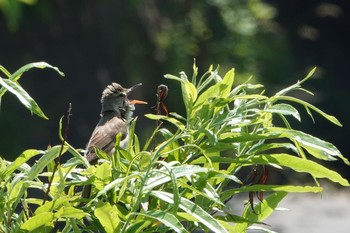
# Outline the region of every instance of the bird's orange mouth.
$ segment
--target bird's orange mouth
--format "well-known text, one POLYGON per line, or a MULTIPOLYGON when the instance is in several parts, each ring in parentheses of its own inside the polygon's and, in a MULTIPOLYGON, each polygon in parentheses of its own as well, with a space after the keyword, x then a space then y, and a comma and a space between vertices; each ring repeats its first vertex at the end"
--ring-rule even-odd
POLYGON ((128 101, 132 104, 149 104, 147 102, 139 100, 130 100, 128 101))

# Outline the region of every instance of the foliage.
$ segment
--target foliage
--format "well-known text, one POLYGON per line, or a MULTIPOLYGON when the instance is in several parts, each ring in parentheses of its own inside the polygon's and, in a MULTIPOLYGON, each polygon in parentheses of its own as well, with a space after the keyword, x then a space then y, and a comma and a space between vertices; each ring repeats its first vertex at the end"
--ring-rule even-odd
MULTIPOLYGON (((131 122, 130 131, 130 141, 127 149, 120 148, 118 144, 120 135, 117 136, 116 150, 112 157, 105 156, 104 152, 96 149, 101 159, 97 165, 90 166, 84 157, 66 141, 66 136, 61 134, 64 123, 61 119, 59 135, 63 143, 44 150, 25 150, 14 162, 0 160, 0 219, 2 232, 49 232, 55 229, 64 232, 167 232, 191 232, 196 229, 215 232, 242 232, 256 224, 264 226, 263 222, 276 208, 281 200, 290 192, 322 192, 317 180, 321 178, 326 178, 343 186, 349 186, 348 182, 335 171, 329 169, 320 164, 320 160, 332 161, 339 159, 350 165, 334 145, 306 133, 291 128, 288 118, 292 117, 300 121, 300 115, 294 104, 302 105, 311 117, 314 111, 340 127, 340 122, 334 117, 323 112, 316 107, 302 100, 286 95, 290 92, 297 90, 310 93, 300 85, 312 76, 313 70, 302 80, 270 97, 264 96, 263 85, 246 83, 234 87, 234 69, 229 70, 223 78, 212 68, 199 78, 197 66, 193 66, 193 74, 190 80, 183 71, 180 76, 166 75, 167 79, 175 80, 181 86, 183 103, 186 110, 185 117, 173 112, 169 116, 146 114, 149 119, 157 121, 158 125, 147 141, 142 146, 135 133, 136 119, 131 122), (254 179, 242 182, 238 177, 238 171, 251 166, 255 172, 260 168, 268 169, 271 165, 281 170, 291 169, 298 173, 308 173, 315 181, 316 186, 281 185, 262 182, 266 177, 253 173, 254 179), (234 215, 226 202, 239 193, 248 193, 249 202, 241 216, 234 215), (81 199, 81 186, 93 184, 92 196, 88 199, 81 199), (258 193, 260 202, 254 206, 252 194, 258 193), (70 158, 67 162, 60 161, 62 153, 68 154, 70 158), (43 193, 42 197, 30 195, 35 190, 43 193), (283 124, 275 126, 276 118, 280 118, 283 124), (37 158, 35 165, 30 165, 29 160, 37 158), (263 201, 261 192, 269 192, 263 201)), ((28 109, 41 117, 46 118, 31 98, 23 90, 14 92, 8 79, 0 79, 3 88, 15 94, 28 109)), ((12 79, 12 85, 18 87, 18 83, 12 79)), ((39 63, 44 67, 52 67, 47 64, 39 63)))

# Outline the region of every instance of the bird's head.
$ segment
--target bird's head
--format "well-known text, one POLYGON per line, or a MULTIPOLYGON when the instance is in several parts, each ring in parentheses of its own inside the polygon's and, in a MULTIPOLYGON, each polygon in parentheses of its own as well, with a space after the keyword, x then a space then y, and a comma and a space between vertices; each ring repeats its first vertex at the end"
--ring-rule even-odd
POLYGON ((146 104, 148 103, 143 101, 137 100, 129 100, 128 95, 134 90, 138 87, 142 85, 141 83, 135 85, 130 88, 123 88, 120 84, 116 83, 112 83, 105 88, 102 94, 101 103, 102 105, 102 109, 101 113, 102 115, 108 112, 115 112, 119 114, 123 118, 128 120, 130 119, 132 115, 132 111, 135 109, 134 105, 137 104, 146 104))

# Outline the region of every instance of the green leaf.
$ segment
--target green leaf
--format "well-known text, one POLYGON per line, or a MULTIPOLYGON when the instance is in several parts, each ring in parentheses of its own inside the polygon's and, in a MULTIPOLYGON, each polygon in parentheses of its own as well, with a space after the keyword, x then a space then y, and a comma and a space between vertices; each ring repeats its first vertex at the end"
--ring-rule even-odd
POLYGON ((4 79, 0 78, 0 85, 1 85, 7 90, 14 94, 20 101, 30 112, 35 114, 45 119, 48 119, 42 111, 36 102, 30 96, 18 83, 14 82, 9 79, 4 79))
POLYGON ((172 229, 173 231, 181 233, 188 232, 182 225, 178 219, 173 214, 159 210, 152 210, 142 213, 137 213, 135 214, 140 215, 154 219, 162 223, 166 226, 172 229))
MULTIPOLYGON (((189 200, 185 198, 181 197, 179 203, 179 208, 180 208, 189 214, 194 218, 200 223, 207 227, 209 229, 214 232, 220 233, 224 233, 228 231, 214 218, 199 206, 189 200)), ((153 191, 152 190, 151 195, 161 200, 170 204, 174 204, 173 195, 170 193, 165 192, 161 191, 153 191)))
POLYGON ((297 153, 297 148, 291 143, 267 143, 263 144, 257 144, 253 147, 249 149, 249 153, 252 154, 257 154, 265 151, 266 154, 266 151, 274 149, 281 149, 290 150, 296 153, 297 153))
MULTIPOLYGON (((287 192, 277 192, 270 195, 262 202, 255 206, 255 209, 258 210, 258 214, 254 213, 255 212, 251 209, 250 205, 247 205, 243 214, 242 217, 245 218, 251 222, 260 222, 267 218, 276 208, 278 204, 287 194, 287 192)), ((234 226, 230 231, 230 233, 243 232, 247 231, 245 230, 253 223, 245 222, 241 222, 243 223, 238 223, 234 225, 234 226)))
POLYGON ((194 102, 197 98, 197 91, 195 86, 190 82, 189 82, 187 77, 185 73, 181 71, 180 76, 181 78, 171 75, 165 75, 166 78, 175 80, 180 82, 181 83, 182 95, 183 99, 187 114, 188 115, 191 113, 193 104, 194 102))
POLYGON ((94 213, 97 218, 103 227, 104 231, 108 233, 120 232, 117 230, 121 227, 119 227, 120 223, 120 220, 118 216, 118 210, 116 206, 112 206, 108 203, 106 203, 94 209, 94 213))
POLYGON ((38 174, 42 172, 47 165, 57 157, 58 157, 60 153, 62 154, 66 152, 67 151, 67 147, 65 145, 62 149, 62 146, 60 145, 52 147, 50 149, 46 150, 42 157, 38 160, 36 164, 35 164, 27 175, 30 180, 32 180, 38 176, 38 174))
MULTIPOLYGON (((177 179, 181 177, 188 176, 199 173, 204 173, 208 172, 208 169, 206 168, 194 165, 189 165, 185 164, 185 165, 176 166, 172 167, 172 172, 175 178, 177 179)), ((171 177, 165 171, 161 171, 158 173, 154 172, 149 178, 146 183, 144 189, 146 191, 152 190, 154 187, 167 183, 171 181, 171 177)))
POLYGON ((0 89, 0 104, 1 102, 1 98, 5 93, 8 90, 17 96, 17 97, 25 106, 27 108, 33 113, 45 119, 47 119, 47 118, 36 103, 24 90, 17 82, 23 73, 33 68, 49 68, 53 69, 57 72, 62 76, 64 76, 64 73, 60 71, 57 67, 54 67, 45 62, 36 62, 25 65, 16 71, 16 72, 11 75, 5 68, 1 66, 0 69, 8 78, 9 79, 2 79, 0 76, 0 85, 2 86, 0 89))
POLYGON ((176 76, 169 74, 164 75, 165 78, 175 80, 181 83, 185 82, 184 81, 184 80, 176 76))
MULTIPOLYGON (((12 81, 15 82, 17 82, 23 73, 33 68, 42 68, 40 69, 47 68, 51 68, 58 72, 61 76, 64 76, 64 73, 60 71, 57 67, 54 67, 50 65, 45 62, 35 62, 26 65, 17 70, 16 72, 11 75, 4 67, 0 66, 0 70, 12 81)), ((0 98, 6 91, 6 90, 3 86, 1 89, 0 87, 0 98)))
POLYGON ((250 164, 274 164, 282 166, 288 167, 298 172, 304 172, 309 174, 316 178, 326 178, 334 182, 336 182, 344 186, 350 186, 349 182, 336 172, 329 169, 315 162, 287 154, 273 154, 271 155, 258 155, 250 157, 248 160, 244 161, 250 164))
POLYGON ((94 184, 98 190, 102 190, 106 184, 110 183, 111 177, 111 164, 109 163, 103 163, 99 165, 96 168, 94 184))
POLYGON ((274 134, 279 134, 279 137, 285 137, 296 141, 313 156, 319 159, 330 161, 338 160, 335 157, 342 159, 346 164, 350 165, 349 161, 341 155, 340 151, 332 144, 308 134, 304 133, 300 131, 289 129, 275 127, 271 127, 267 129, 274 134))
POLYGON ((40 154, 45 153, 42 151, 33 149, 29 149, 25 151, 20 155, 18 156, 16 160, 9 165, 2 173, 0 176, 4 179, 14 171, 20 167, 22 165, 28 161, 28 160, 37 155, 40 154))
POLYGON ((19 202, 23 195, 27 189, 31 184, 30 180, 31 181, 34 180, 47 166, 50 162, 51 162, 57 157, 58 157, 60 152, 64 153, 67 149, 67 147, 55 146, 45 151, 45 152, 32 168, 30 169, 26 175, 26 182, 24 182, 18 195, 14 201, 15 203, 15 207, 19 202))
POLYGON ((145 114, 145 118, 146 117, 153 120, 165 120, 173 124, 181 130, 184 130, 185 128, 184 124, 181 123, 181 122, 174 118, 165 116, 163 115, 147 114, 145 114))
POLYGON ((54 70, 60 75, 64 77, 65 76, 63 72, 61 72, 58 68, 51 65, 45 62, 33 62, 35 63, 30 63, 22 67, 15 72, 11 75, 10 79, 14 81, 17 81, 20 76, 25 72, 33 68, 38 68, 42 69, 46 68, 50 68, 54 70))
POLYGON ((191 82, 187 81, 185 81, 182 85, 183 91, 186 95, 185 97, 187 103, 192 105, 197 98, 197 92, 196 88, 191 82))
POLYGON ((41 206, 36 209, 35 214, 36 215, 47 212, 50 212, 54 210, 58 210, 59 208, 63 206, 63 204, 69 201, 69 199, 67 197, 63 196, 58 198, 53 201, 46 202, 45 204, 41 206))
POLYGON ((286 96, 275 96, 270 98, 272 102, 279 100, 285 100, 298 103, 305 107, 308 112, 310 108, 311 109, 320 114, 320 115, 328 120, 333 123, 339 126, 343 126, 342 125, 335 117, 328 114, 327 114, 311 104, 302 100, 298 99, 294 97, 286 96))
POLYGON ((218 82, 215 84, 211 86, 200 95, 194 105, 193 108, 197 108, 201 107, 204 103, 208 102, 210 99, 215 98, 221 97, 224 98, 228 97, 229 94, 231 90, 234 80, 234 69, 230 69, 232 70, 228 71, 222 81, 218 82))
POLYGON ((60 217, 63 218, 69 218, 82 219, 84 217, 88 216, 89 214, 84 212, 83 210, 78 209, 71 206, 67 206, 69 207, 62 207, 62 212, 60 213, 60 217))
POLYGON ((282 185, 252 185, 250 186, 242 186, 244 187, 230 189, 223 192, 222 191, 221 198, 222 200, 226 200, 232 196, 238 193, 247 192, 265 192, 270 191, 281 192, 281 191, 290 193, 295 192, 299 193, 300 192, 304 193, 305 192, 313 192, 315 193, 324 191, 322 187, 314 186, 302 186, 282 185))
POLYGON ((296 83, 282 90, 275 94, 275 96, 282 96, 289 92, 290 91, 300 89, 301 84, 308 80, 313 75, 316 70, 316 67, 314 67, 303 80, 299 81, 296 83))
POLYGON ((55 214, 50 212, 44 212, 42 213, 41 213, 32 217, 23 223, 21 227, 22 230, 26 230, 32 232, 39 228, 40 227, 44 226, 49 227, 53 227, 54 220, 55 218, 55 214))
POLYGON ((301 120, 299 112, 292 106, 288 104, 276 104, 274 105, 273 105, 269 108, 263 111, 266 111, 264 112, 276 113, 284 115, 291 115, 295 118, 300 122, 301 120))
POLYGON ((4 73, 8 79, 9 77, 10 79, 11 74, 10 73, 6 68, 1 65, 0 66, 0 71, 4 73))
POLYGON ((9 206, 11 205, 21 197, 22 193, 21 195, 22 188, 24 184, 24 182, 25 181, 21 180, 16 181, 16 179, 11 183, 11 187, 8 189, 7 196, 8 194, 7 203, 9 206))

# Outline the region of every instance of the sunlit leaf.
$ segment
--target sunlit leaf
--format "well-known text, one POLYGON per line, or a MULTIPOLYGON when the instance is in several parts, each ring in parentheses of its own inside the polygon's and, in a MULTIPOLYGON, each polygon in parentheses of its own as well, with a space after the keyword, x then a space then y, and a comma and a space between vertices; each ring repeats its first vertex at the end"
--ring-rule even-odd
POLYGON ((350 165, 349 161, 341 155, 340 151, 332 144, 313 136, 309 134, 304 133, 300 131, 289 129, 272 127, 267 129, 273 133, 277 133, 281 137, 286 137, 292 139, 296 141, 305 149, 312 155, 317 158, 330 161, 334 161, 338 158, 342 159, 346 164, 350 165))
MULTIPOLYGON (((179 202, 179 208, 180 208, 195 218, 198 222, 202 224, 209 229, 214 232, 220 233, 224 233, 228 231, 221 225, 220 225, 218 221, 205 211, 199 206, 188 200, 182 197, 181 196, 181 200, 179 202)), ((153 191, 152 190, 151 195, 165 202, 172 204, 174 203, 173 196, 171 193, 169 193, 161 191, 153 191)))
POLYGON ((181 130, 185 129, 184 123, 183 125, 181 122, 174 118, 165 116, 163 115, 147 114, 145 114, 145 118, 146 117, 153 120, 164 120, 169 122, 173 124, 179 128, 181 130))
POLYGON ((4 179, 6 177, 21 166, 21 165, 25 163, 30 159, 35 156, 44 152, 42 151, 33 149, 29 149, 25 151, 22 154, 18 156, 16 160, 11 163, 1 174, 1 177, 4 179))
MULTIPOLYGON (((172 167, 172 172, 177 179, 182 177, 185 176, 190 176, 194 174, 208 172, 208 170, 209 169, 198 166, 192 165, 179 165, 181 166, 176 166, 172 167)), ((159 173, 154 172, 154 174, 150 177, 145 185, 144 190, 151 190, 155 187, 171 181, 171 177, 167 174, 163 172, 159 172, 159 173)))
POLYGON ((33 62, 35 63, 30 63, 22 67, 13 73, 10 78, 11 80, 15 81, 25 72, 33 68, 40 68, 38 69, 50 68, 54 70, 60 75, 64 77, 65 76, 63 72, 61 72, 58 68, 51 65, 45 62, 33 62))
POLYGON ((106 203, 98 207, 94 210, 94 213, 97 218, 101 224, 103 228, 106 233, 112 233, 117 232, 118 226, 120 224, 120 220, 118 216, 118 211, 117 207, 113 205, 113 206, 108 203, 106 203))
POLYGON ((22 87, 17 83, 9 79, 4 79, 0 78, 0 85, 4 87, 7 90, 15 95, 25 107, 33 113, 45 119, 48 119, 42 111, 38 105, 22 87))
POLYGON ((310 160, 303 159, 298 157, 286 154, 272 154, 270 155, 256 155, 250 158, 246 162, 257 164, 274 164, 282 166, 288 167, 298 172, 304 172, 309 174, 316 178, 326 178, 334 182, 336 182, 344 186, 350 186, 349 182, 336 172, 325 167, 317 163, 310 160))
MULTIPOLYGON (((287 194, 287 192, 277 192, 268 196, 264 201, 259 203, 255 208, 257 210, 258 214, 253 211, 249 205, 247 205, 242 216, 242 217, 247 219, 252 222, 260 222, 267 218, 275 210, 278 205, 278 204, 287 194)), ((245 232, 247 228, 252 224, 248 222, 242 222, 244 223, 239 223, 235 224, 233 228, 230 231, 230 233, 243 232, 245 232)))
POLYGON ((41 213, 32 217, 26 221, 25 221, 21 227, 22 230, 33 232, 40 227, 45 226, 49 227, 53 227, 54 220, 55 218, 55 214, 50 212, 45 212, 41 213))
POLYGON ((227 97, 231 90, 234 80, 234 69, 230 69, 232 70, 228 71, 223 80, 213 85, 203 92, 198 98, 194 105, 194 108, 199 107, 212 98, 223 97, 227 97))
POLYGON ((282 185, 251 185, 249 186, 243 186, 239 188, 234 188, 224 191, 221 196, 222 200, 225 200, 230 197, 238 193, 247 192, 265 192, 270 191, 281 192, 286 192, 290 193, 295 192, 299 193, 308 192, 312 192, 316 193, 324 191, 323 190, 323 188, 318 186, 302 186, 282 185))
POLYGON ((69 207, 63 207, 63 209, 61 213, 60 212, 60 217, 63 218, 69 218, 82 219, 84 217, 88 216, 89 214, 80 209, 75 208, 71 206, 67 206, 69 207))
POLYGON ((303 106, 308 110, 309 109, 311 109, 320 114, 320 115, 328 120, 333 123, 339 126, 343 126, 342 125, 335 117, 328 114, 327 114, 318 108, 309 103, 306 102, 302 100, 298 99, 294 97, 288 96, 280 96, 271 98, 274 102, 274 100, 285 100, 301 104, 303 106))
POLYGON ((142 213, 138 213, 138 215, 142 215, 147 217, 152 218, 162 223, 172 229, 173 231, 181 233, 188 232, 182 225, 178 219, 177 218, 177 217, 170 213, 159 210, 152 210, 142 213))
POLYGON ((94 184, 98 190, 102 190, 106 184, 110 183, 111 177, 111 167, 110 163, 102 163, 96 167, 95 178, 94 184))
POLYGON ((267 112, 276 113, 284 115, 291 115, 299 121, 301 121, 300 115, 298 111, 292 106, 288 104, 277 104, 273 105, 269 108, 263 111, 267 112))

